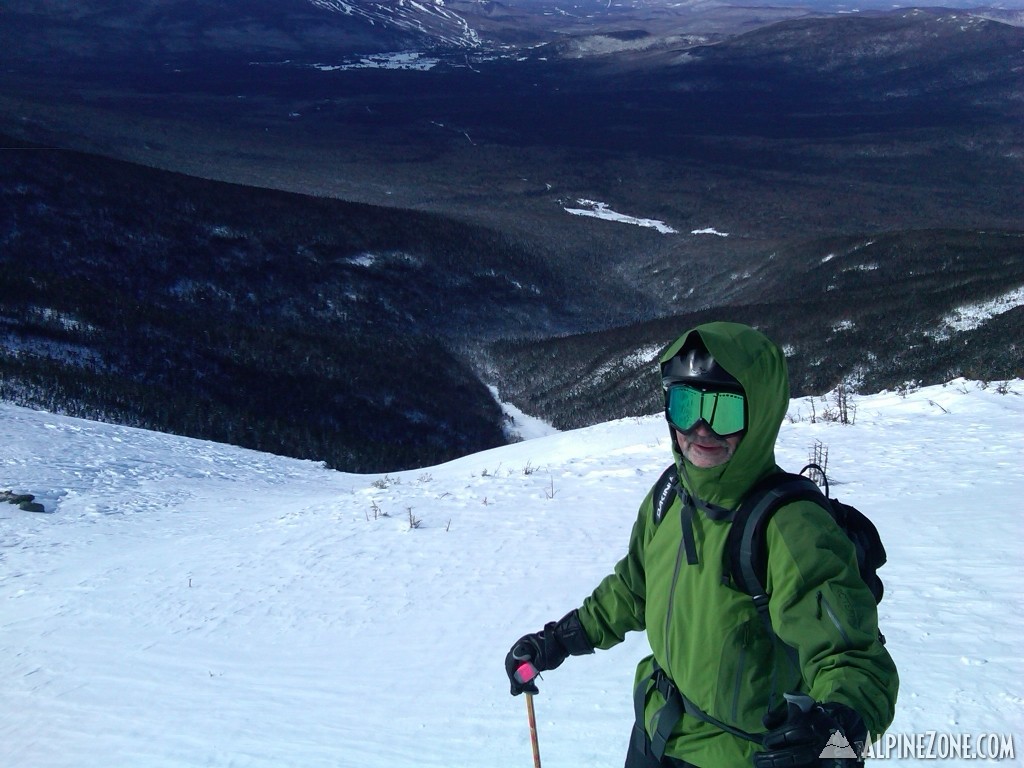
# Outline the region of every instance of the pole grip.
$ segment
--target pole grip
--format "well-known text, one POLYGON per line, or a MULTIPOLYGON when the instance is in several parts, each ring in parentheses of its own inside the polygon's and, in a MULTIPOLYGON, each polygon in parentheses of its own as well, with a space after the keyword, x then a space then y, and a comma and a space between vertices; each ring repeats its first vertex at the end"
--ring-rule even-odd
POLYGON ((529 660, 525 660, 515 671, 515 677, 518 682, 522 684, 527 683, 531 681, 539 675, 538 671, 529 660))

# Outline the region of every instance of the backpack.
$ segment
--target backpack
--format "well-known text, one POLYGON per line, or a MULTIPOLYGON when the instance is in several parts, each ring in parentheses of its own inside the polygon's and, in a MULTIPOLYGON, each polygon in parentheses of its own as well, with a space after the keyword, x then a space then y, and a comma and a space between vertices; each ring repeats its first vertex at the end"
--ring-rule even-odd
MULTIPOLYGON (((773 514, 787 503, 804 500, 818 504, 828 512, 854 545, 860 575, 878 604, 885 589, 876 571, 886 562, 886 553, 877 529, 867 516, 854 507, 829 497, 828 481, 823 470, 818 464, 808 464, 798 473, 778 472, 767 476, 754 485, 733 515, 724 555, 723 572, 736 588, 750 596, 768 633, 780 642, 772 627, 768 608, 766 528, 773 514), (825 483, 825 492, 804 472, 814 472, 825 483)), ((684 712, 738 737, 761 745, 763 734, 749 733, 705 713, 682 693, 656 663, 652 674, 639 681, 634 691, 635 728, 644 733, 644 714, 647 690, 652 685, 658 688, 666 702, 656 716, 657 727, 650 738, 652 753, 659 761, 663 755, 675 724, 684 712)), ((653 489, 654 525, 659 524, 680 491, 676 465, 672 464, 663 472, 653 489)), ((797 664, 794 649, 785 646, 793 664, 797 664)), ((879 642, 885 643, 885 637, 879 632, 879 642)))
MULTIPOLYGON (((854 545, 860 575, 878 604, 884 595, 884 586, 877 572, 886 561, 886 552, 876 527, 867 516, 855 507, 830 497, 827 479, 821 466, 809 463, 798 473, 779 472, 766 476, 751 489, 734 514, 726 546, 724 572, 736 588, 751 596, 759 611, 766 619, 768 598, 766 587, 768 556, 765 537, 766 528, 773 514, 785 504, 802 500, 812 501, 826 509, 854 545), (824 481, 824 492, 808 475, 811 471, 824 481)), ((665 515, 679 491, 676 467, 673 463, 663 473, 654 486, 654 521, 656 526, 665 515)))

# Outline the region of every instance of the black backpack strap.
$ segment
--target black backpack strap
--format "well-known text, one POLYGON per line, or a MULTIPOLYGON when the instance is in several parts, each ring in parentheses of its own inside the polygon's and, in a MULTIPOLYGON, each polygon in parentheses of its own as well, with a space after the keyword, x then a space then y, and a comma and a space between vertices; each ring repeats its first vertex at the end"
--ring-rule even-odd
POLYGON ((727 541, 725 570, 735 587, 752 597, 759 610, 767 610, 767 555, 765 541, 766 529, 771 518, 778 509, 787 504, 803 500, 815 502, 830 512, 830 502, 813 481, 802 475, 780 472, 768 476, 754 486, 735 513, 727 541))
POLYGON ((727 539, 725 571, 735 587, 751 596, 759 617, 769 636, 783 647, 794 668, 800 668, 796 650, 783 643, 774 631, 769 612, 769 596, 766 585, 767 579, 768 557, 766 542, 766 529, 771 518, 779 508, 794 501, 805 500, 814 502, 829 510, 829 500, 812 480, 803 475, 781 472, 768 476, 754 486, 735 513, 727 539))
POLYGON ((658 690, 666 703, 656 712, 652 723, 654 731, 650 736, 651 751, 657 761, 661 761, 665 753, 671 734, 683 713, 710 724, 739 738, 762 745, 764 734, 748 732, 730 725, 707 714, 682 694, 668 675, 667 675, 655 661, 653 672, 639 681, 634 691, 634 702, 635 726, 643 730, 645 726, 645 708, 647 695, 652 687, 658 690))
POLYGON ((813 462, 807 464, 800 470, 798 474, 811 479, 820 487, 827 498, 831 498, 830 493, 830 485, 825 471, 823 467, 817 463, 813 462))
POLYGON ((684 501, 680 517, 683 539, 688 564, 698 564, 698 559, 693 531, 693 519, 695 508, 690 495, 681 489, 677 469, 674 463, 666 468, 655 485, 652 493, 653 521, 654 526, 659 525, 678 495, 683 497, 684 501))
POLYGON ((654 486, 652 498, 653 510, 653 520, 655 527, 659 524, 679 493, 679 482, 677 466, 673 463, 665 469, 654 486))

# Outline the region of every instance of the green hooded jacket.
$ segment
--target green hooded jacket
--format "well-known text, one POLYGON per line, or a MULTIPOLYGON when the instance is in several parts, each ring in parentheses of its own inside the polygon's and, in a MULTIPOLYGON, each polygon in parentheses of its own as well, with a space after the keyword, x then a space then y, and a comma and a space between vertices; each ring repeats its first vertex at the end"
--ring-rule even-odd
MULTIPOLYGON (((783 692, 803 692, 820 702, 839 702, 858 712, 872 735, 879 736, 893 720, 898 681, 895 665, 879 638, 875 600, 859 576, 853 545, 822 507, 807 501, 789 503, 775 514, 767 528, 769 613, 777 638, 793 649, 800 668, 795 670, 790 653, 771 637, 748 596, 723 581, 723 556, 732 514, 749 489, 763 476, 778 470, 773 449, 789 403, 788 376, 783 352, 757 330, 735 323, 709 323, 687 333, 666 350, 662 363, 677 355, 690 333, 698 333, 715 361, 742 383, 748 403, 748 428, 729 462, 707 470, 695 467, 681 456, 673 434, 672 443, 681 484, 697 501, 692 526, 699 562, 690 565, 685 557, 679 495, 661 522, 654 525, 652 492, 642 502, 626 555, 583 603, 578 615, 592 645, 603 650, 621 642, 628 631, 646 630, 653 654, 639 663, 637 682, 651 674, 654 660, 697 707, 718 720, 753 734, 763 732, 762 716, 782 703, 783 692)), ((756 745, 691 716, 682 715, 673 731, 665 753, 704 768, 750 767, 756 745)), ((665 699, 654 689, 647 694, 645 718, 648 734, 665 699)))

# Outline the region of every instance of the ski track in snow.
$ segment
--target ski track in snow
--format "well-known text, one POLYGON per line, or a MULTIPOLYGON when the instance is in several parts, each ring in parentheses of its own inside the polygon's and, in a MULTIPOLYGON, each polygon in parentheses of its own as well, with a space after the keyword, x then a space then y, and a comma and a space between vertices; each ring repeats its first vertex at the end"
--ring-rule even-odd
MULTIPOLYGON (((638 505, 670 457, 663 418, 630 419, 540 437, 429 468, 371 476, 331 472, 318 463, 0 405, 0 488, 35 494, 51 514, 31 514, 0 503, 0 765, 16 768, 140 766, 362 766, 529 766, 532 760, 523 699, 509 697, 502 659, 513 640, 576 607, 623 554, 638 505)), ((794 401, 779 443, 779 463, 798 470, 816 439, 827 445, 834 494, 870 513, 889 552, 880 622, 902 677, 895 732, 1013 733, 1024 750, 1024 602, 1020 588, 1024 477, 1024 382, 1012 382, 1010 395, 963 381, 910 393, 858 397, 855 426, 810 422, 807 401, 794 401)), ((541 753, 545 766, 620 766, 630 727, 633 667, 648 648, 641 633, 615 649, 576 659, 545 675, 536 702, 541 753)))

